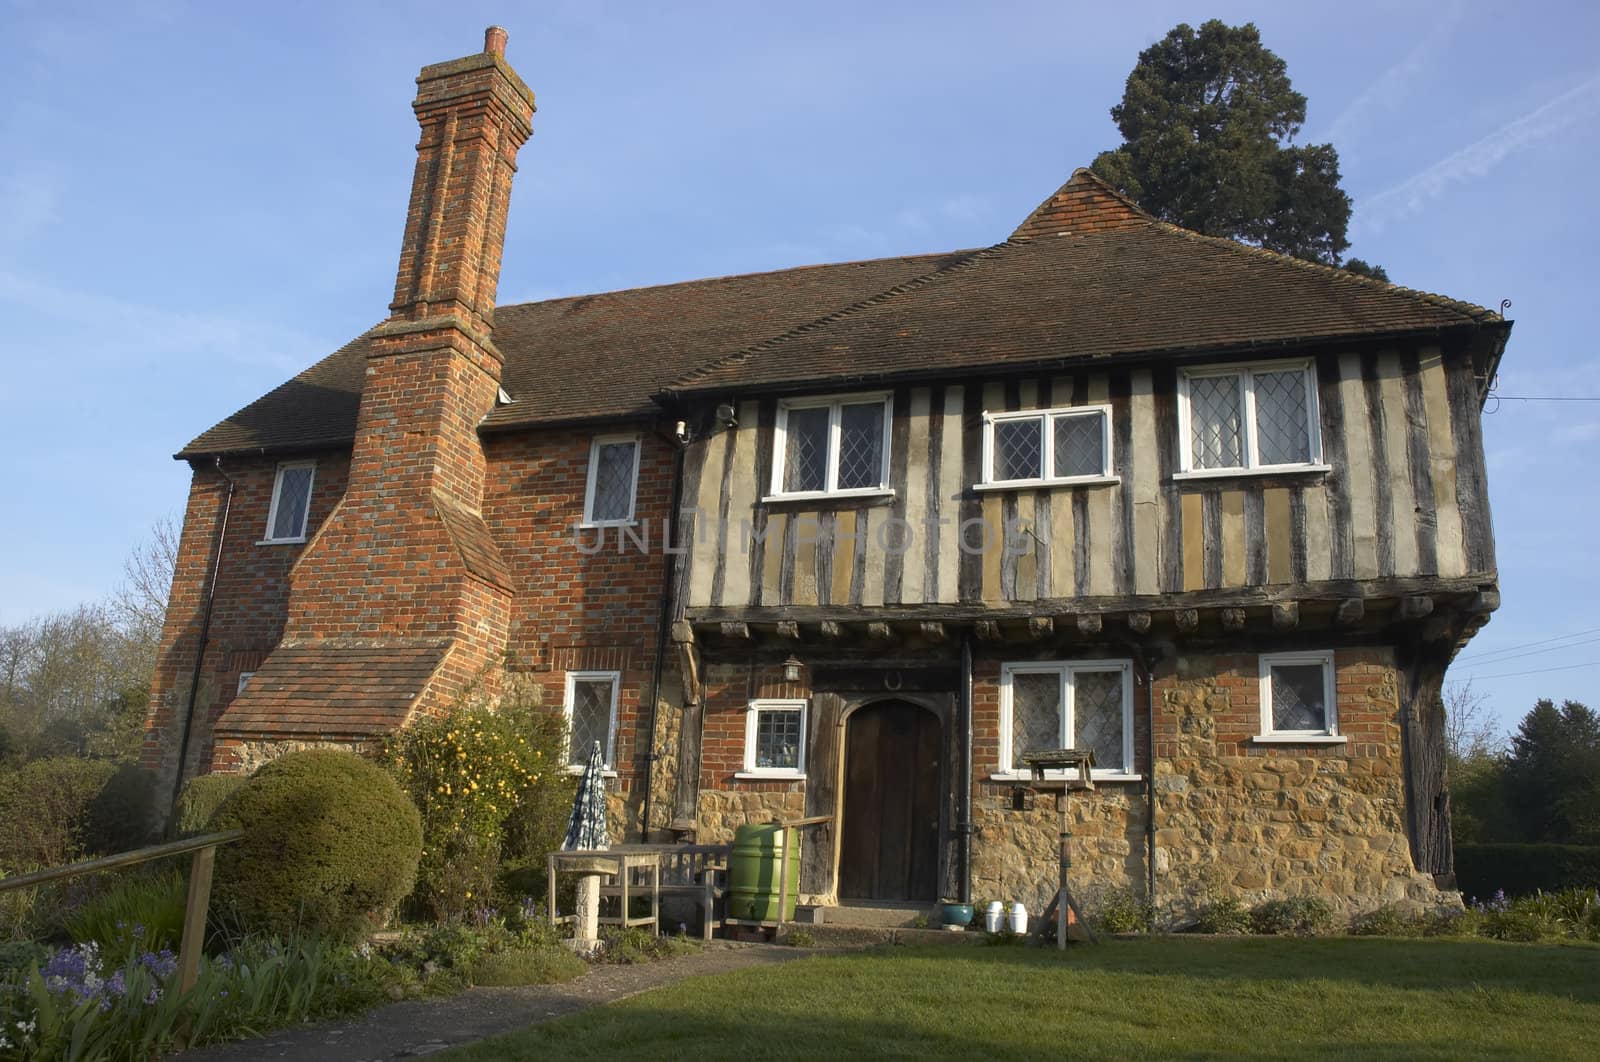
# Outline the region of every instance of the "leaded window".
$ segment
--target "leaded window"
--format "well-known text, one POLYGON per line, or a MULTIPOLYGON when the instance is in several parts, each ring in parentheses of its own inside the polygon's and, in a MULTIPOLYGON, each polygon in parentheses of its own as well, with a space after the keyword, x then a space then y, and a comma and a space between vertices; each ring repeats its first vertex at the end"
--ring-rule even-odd
POLYGON ((639 442, 636 436, 596 437, 591 446, 585 505, 585 522, 589 524, 617 524, 633 521, 638 470, 639 442))
POLYGON ((747 719, 744 771, 749 774, 777 776, 798 776, 804 773, 804 760, 806 700, 766 700, 751 702, 747 719))
POLYGON ((984 484, 1009 486, 1105 479, 1111 476, 1110 407, 1094 406, 985 415, 985 453, 984 484))
POLYGON ((879 394, 781 403, 779 407, 773 481, 774 495, 803 495, 869 493, 888 489, 888 430, 891 414, 889 397, 879 394))
POLYGON ((1314 367, 1304 362, 1186 371, 1180 378, 1180 408, 1184 416, 1181 435, 1184 472, 1211 472, 1303 467, 1321 461, 1320 434, 1318 430, 1314 367))
POLYGON ((282 462, 278 465, 269 515, 265 542, 300 542, 306 538, 311 493, 315 471, 315 461, 282 462))
POLYGON ((568 676, 566 709, 570 734, 568 763, 574 767, 581 767, 587 764, 593 746, 598 741, 605 766, 609 769, 613 767, 615 727, 620 675, 616 672, 571 672, 568 676))
POLYGON ((1127 661, 1091 661, 1007 663, 1002 670, 1002 774, 1025 775, 1029 770, 1023 759, 1029 753, 1066 748, 1093 749, 1096 776, 1111 777, 1132 773, 1132 721, 1131 666, 1127 661))
POLYGON ((1260 658, 1262 737, 1293 736, 1331 737, 1337 735, 1335 700, 1334 664, 1332 654, 1327 652, 1269 654, 1260 658))

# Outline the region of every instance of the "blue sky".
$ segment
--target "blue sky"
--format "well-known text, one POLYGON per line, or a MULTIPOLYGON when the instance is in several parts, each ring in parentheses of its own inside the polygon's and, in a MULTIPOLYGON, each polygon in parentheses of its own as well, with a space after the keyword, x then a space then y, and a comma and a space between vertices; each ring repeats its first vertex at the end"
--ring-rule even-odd
MULTIPOLYGON (((1492 306, 1509 297, 1516 325, 1499 386, 1503 395, 1600 396, 1600 363, 1589 353, 1600 213, 1593 176, 1600 145, 1600 10, 1590 4, 1250 4, 898 3, 854 4, 335 3, 213 4, 0 0, 0 337, 7 371, 0 389, 0 450, 8 484, 0 535, 0 623, 103 596, 117 581, 125 553, 161 515, 181 510, 189 474, 168 456, 192 436, 385 316, 393 280, 417 132, 408 106, 419 66, 479 50, 485 24, 509 28, 509 57, 539 97, 535 136, 521 155, 500 292, 504 302, 812 263, 995 243, 1072 172, 1118 140, 1108 114, 1139 51, 1179 21, 1255 21, 1311 104, 1302 140, 1335 142, 1355 205, 1351 253, 1384 264, 1395 281, 1492 306)), ((1509 726, 1540 695, 1600 703, 1600 578, 1595 569, 1600 403, 1501 402, 1485 420, 1505 607, 1457 664, 1509 726)))

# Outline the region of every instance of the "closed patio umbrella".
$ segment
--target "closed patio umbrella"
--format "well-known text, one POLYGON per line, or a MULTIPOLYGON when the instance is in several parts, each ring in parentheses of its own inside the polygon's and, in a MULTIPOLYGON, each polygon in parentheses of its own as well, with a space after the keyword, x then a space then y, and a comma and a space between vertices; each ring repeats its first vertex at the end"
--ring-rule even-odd
MULTIPOLYGON (((592 746, 590 756, 580 779, 566 835, 562 845, 563 851, 591 851, 607 849, 609 845, 603 758, 600 745, 597 740, 592 746)), ((575 944, 580 951, 591 952, 597 947, 600 892, 600 873, 582 873, 578 879, 575 899, 576 910, 575 944)))

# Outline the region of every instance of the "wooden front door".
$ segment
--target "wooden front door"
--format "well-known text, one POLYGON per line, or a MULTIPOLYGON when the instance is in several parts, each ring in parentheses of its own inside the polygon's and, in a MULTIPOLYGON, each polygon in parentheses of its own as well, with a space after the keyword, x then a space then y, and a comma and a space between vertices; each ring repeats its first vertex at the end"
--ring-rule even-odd
POLYGON ((839 894, 842 899, 931 902, 937 899, 941 725, 933 713, 903 701, 889 701, 860 708, 847 723, 839 869, 839 894))

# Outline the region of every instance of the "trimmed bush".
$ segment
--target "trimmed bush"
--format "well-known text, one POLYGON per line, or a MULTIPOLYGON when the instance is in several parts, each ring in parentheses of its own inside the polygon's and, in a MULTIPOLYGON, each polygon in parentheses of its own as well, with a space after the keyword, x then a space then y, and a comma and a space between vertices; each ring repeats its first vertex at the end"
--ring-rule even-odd
POLYGON ((1252 918, 1250 912, 1237 897, 1208 893, 1199 911, 1197 920, 1193 928, 1195 932, 1210 934, 1244 934, 1252 931, 1252 918))
POLYGON ((1253 932, 1261 934, 1311 936, 1329 933, 1336 927, 1333 910, 1326 901, 1314 896, 1298 897, 1265 901, 1252 910, 1250 918, 1253 932))
POLYGON ((212 773, 195 777, 185 784, 179 799, 175 815, 175 828, 178 835, 186 837, 208 832, 210 821, 221 804, 245 783, 247 777, 242 774, 212 773))
POLYGON ((237 918, 244 930, 289 936, 302 930, 337 941, 354 942, 378 927, 414 884, 423 840, 418 812, 392 778, 381 768, 348 751, 308 750, 290 753, 264 766, 222 804, 210 822, 213 829, 243 829, 245 837, 218 850, 215 893, 219 906, 237 918))
POLYGON ((1102 895, 1093 919, 1098 930, 1107 933, 1116 934, 1149 932, 1152 928, 1155 914, 1153 906, 1145 899, 1129 889, 1112 889, 1102 895))
POLYGON ((1502 890, 1507 896, 1529 896, 1541 891, 1552 892, 1570 888, 1600 888, 1600 846, 1582 846, 1547 844, 1479 844, 1456 846, 1455 865, 1458 886, 1468 900, 1486 900, 1502 890))
POLYGON ((34 761, 0 776, 0 872, 15 874, 25 868, 52 867, 68 863, 83 856, 88 846, 89 808, 117 770, 111 763, 68 757, 53 757, 34 761))
POLYGON ((116 769, 89 805, 83 833, 86 848, 93 853, 108 854, 132 850, 154 842, 158 835, 155 816, 157 781, 155 773, 132 764, 126 764, 116 769))

